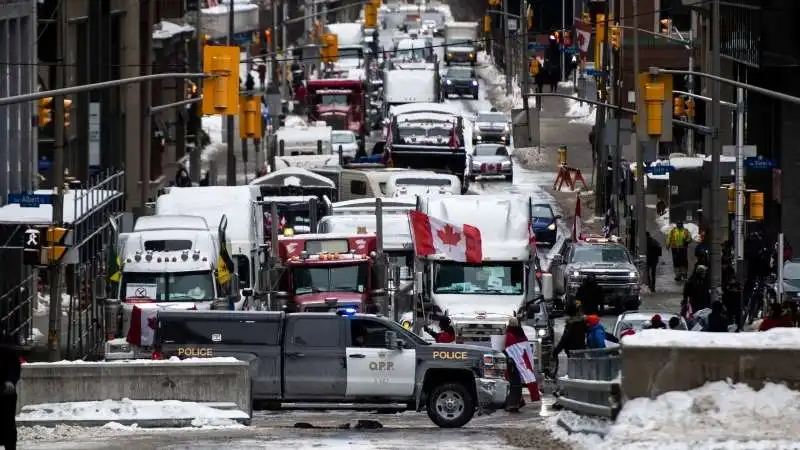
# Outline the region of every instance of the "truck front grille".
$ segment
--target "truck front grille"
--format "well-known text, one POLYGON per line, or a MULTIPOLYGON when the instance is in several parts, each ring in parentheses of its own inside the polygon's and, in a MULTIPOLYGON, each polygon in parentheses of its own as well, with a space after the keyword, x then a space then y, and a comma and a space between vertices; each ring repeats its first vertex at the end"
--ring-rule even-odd
POLYGON ((504 335, 505 331, 505 327, 503 324, 481 323, 469 323, 456 325, 457 336, 463 341, 484 342, 490 342, 490 336, 495 335, 504 335))
MULTIPOLYGON (((599 285, 612 285, 629 284, 633 281, 629 276, 628 272, 624 273, 594 273, 594 274, 599 285)), ((589 274, 587 272, 582 273, 583 277, 584 276, 589 274)))

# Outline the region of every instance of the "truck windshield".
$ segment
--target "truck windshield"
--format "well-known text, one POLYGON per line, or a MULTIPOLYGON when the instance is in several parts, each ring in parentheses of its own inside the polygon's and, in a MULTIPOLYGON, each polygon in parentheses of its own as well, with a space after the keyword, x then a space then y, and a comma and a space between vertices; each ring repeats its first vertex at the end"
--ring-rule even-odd
POLYGON ((434 267, 434 293, 441 294, 521 295, 523 291, 524 267, 522 262, 508 262, 469 264, 448 261, 437 263, 434 267))
POLYGON ((628 252, 624 247, 618 246, 594 246, 590 245, 577 247, 574 252, 571 262, 584 263, 630 263, 631 261, 628 252))
POLYGON ((400 280, 409 280, 413 279, 412 275, 413 265, 413 252, 403 251, 386 251, 388 259, 389 267, 400 267, 400 280))
POLYGON ((423 48, 406 48, 402 49, 398 49, 397 56, 402 59, 414 60, 421 59, 425 59, 426 55, 426 50, 423 48))
POLYGON ((323 106, 347 106, 348 102, 348 94, 323 94, 318 97, 320 97, 318 105, 323 106))
POLYGON ((216 297, 214 276, 211 270, 203 271, 163 273, 147 272, 123 272, 121 282, 120 292, 126 302, 189 302, 207 300, 212 300, 216 297))
POLYGON ((363 50, 360 48, 341 48, 341 46, 338 50, 338 54, 339 58, 348 59, 359 59, 363 58, 363 50))
POLYGON ((354 292, 361 293, 365 292, 369 270, 369 266, 365 263, 349 266, 314 266, 298 267, 293 269, 293 276, 295 287, 295 294, 299 295, 312 293, 333 292, 354 292))

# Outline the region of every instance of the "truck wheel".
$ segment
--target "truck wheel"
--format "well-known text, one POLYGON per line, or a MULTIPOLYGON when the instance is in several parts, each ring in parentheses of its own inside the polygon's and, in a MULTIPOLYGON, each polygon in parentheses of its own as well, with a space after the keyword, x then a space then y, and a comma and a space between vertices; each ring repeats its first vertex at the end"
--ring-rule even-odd
POLYGON ((436 386, 428 396, 427 405, 427 412, 431 420, 438 426, 442 428, 458 428, 468 423, 472 418, 475 412, 475 400, 470 392, 463 384, 457 383, 445 383, 436 386))

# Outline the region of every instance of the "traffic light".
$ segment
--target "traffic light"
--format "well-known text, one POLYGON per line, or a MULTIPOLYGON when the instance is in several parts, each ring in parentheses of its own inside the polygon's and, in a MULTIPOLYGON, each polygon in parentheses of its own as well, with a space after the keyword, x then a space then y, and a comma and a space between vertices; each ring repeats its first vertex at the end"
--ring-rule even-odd
POLYGON ((502 2, 502 0, 488 0, 488 5, 490 6, 494 6, 498 7, 501 6, 502 2))
POLYGON ((554 37, 556 42, 559 43, 561 43, 561 35, 559 31, 555 31, 553 34, 554 37))
POLYGON ((269 46, 273 45, 272 44, 272 33, 270 29, 268 29, 264 31, 265 39, 265 43, 269 46))
POLYGON ((62 227, 48 227, 46 234, 48 261, 51 263, 57 263, 62 259, 66 252, 68 244, 68 239, 69 237, 67 229, 62 227))
POLYGON ((336 34, 331 33, 327 33, 323 35, 321 53, 323 63, 324 62, 334 62, 338 60, 338 38, 336 34))
POLYGON ((53 97, 46 97, 38 101, 38 124, 40 128, 45 127, 52 122, 53 116, 52 114, 53 110, 53 97))
POLYGON ((72 104, 72 100, 65 98, 64 101, 64 127, 70 127, 71 123, 70 118, 70 113, 72 104))
POLYGON ((370 0, 371 3, 370 4, 376 8, 376 9, 381 7, 382 1, 380 0, 370 0))
POLYGON ((616 24, 611 27, 610 32, 610 38, 611 44, 614 49, 619 49, 621 45, 620 33, 620 29, 618 24, 616 24))
POLYGON ((537 59, 533 57, 530 62, 529 67, 530 73, 533 77, 534 76, 538 75, 539 71, 539 63, 537 59))
POLYGON ((533 15, 533 9, 531 5, 528 5, 527 12, 527 25, 529 31, 533 28, 533 20, 534 16, 533 15))
POLYGON ((686 100, 686 116, 692 120, 695 116, 695 102, 691 97, 686 100))
POLYGON ((377 22, 378 8, 374 3, 369 3, 364 5, 364 28, 377 28, 377 22))
POLYGON ((764 192, 751 192, 749 196, 749 218, 753 220, 764 220, 764 192))
POLYGON ((735 213, 736 209, 736 191, 733 185, 730 185, 727 190, 727 201, 728 213, 735 213))
POLYGON ((483 21, 483 29, 485 33, 487 33, 491 32, 491 18, 489 15, 485 15, 483 21))
POLYGON ((605 32, 606 18, 604 14, 597 14, 596 19, 596 40, 599 42, 605 42, 605 32))
POLYGON ((202 34, 204 35, 200 36, 201 41, 201 45, 204 47, 208 45, 209 45, 210 36, 207 34, 202 34))
POLYGON ((236 115, 239 111, 239 68, 240 50, 238 46, 209 46, 203 53, 203 72, 211 76, 203 84, 203 91, 202 110, 204 115, 213 115, 217 114, 236 115))
POLYGON ((661 33, 664 34, 670 35, 672 30, 672 20, 667 18, 668 19, 662 19, 661 18, 660 23, 662 27, 661 29, 661 33))
POLYGON ((582 15, 582 19, 581 19, 584 24, 591 24, 591 14, 588 12, 583 12, 582 15))
POLYGON ((673 115, 677 117, 683 117, 685 114, 685 103, 682 97, 679 96, 674 98, 673 107, 673 115))
POLYGON ((644 96, 647 118, 646 126, 648 135, 653 136, 661 136, 663 129, 663 106, 665 99, 665 94, 666 90, 664 84, 656 80, 645 83, 644 96))
POLYGON ((242 139, 253 138, 261 139, 262 135, 262 129, 260 121, 261 117, 261 102, 259 97, 255 96, 242 96, 240 99, 240 111, 239 120, 240 136, 242 139))

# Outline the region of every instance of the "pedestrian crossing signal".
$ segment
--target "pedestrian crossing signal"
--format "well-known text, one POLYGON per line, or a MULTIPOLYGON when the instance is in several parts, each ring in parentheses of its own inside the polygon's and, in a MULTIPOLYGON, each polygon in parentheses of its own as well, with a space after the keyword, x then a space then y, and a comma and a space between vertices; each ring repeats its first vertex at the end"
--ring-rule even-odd
POLYGON ((52 122, 53 117, 52 113, 54 97, 45 97, 47 98, 40 99, 38 103, 38 124, 40 128, 45 127, 52 122))

